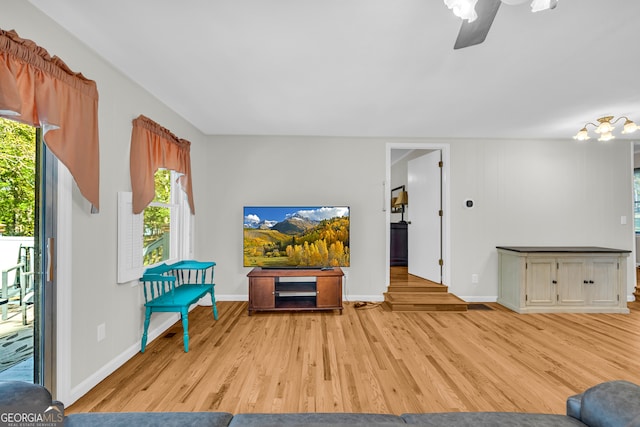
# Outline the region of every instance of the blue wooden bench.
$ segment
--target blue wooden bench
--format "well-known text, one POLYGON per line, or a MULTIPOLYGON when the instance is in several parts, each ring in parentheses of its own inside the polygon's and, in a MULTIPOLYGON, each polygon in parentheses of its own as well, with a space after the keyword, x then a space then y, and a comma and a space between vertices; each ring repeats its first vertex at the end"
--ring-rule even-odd
POLYGON ((188 352, 189 337, 188 332, 188 311, 190 306, 196 303, 208 293, 211 297, 214 319, 218 320, 218 314, 215 299, 213 277, 214 262, 201 262, 189 260, 168 265, 164 264, 147 269, 141 279, 145 301, 145 312, 144 331, 142 337, 141 352, 144 353, 146 345, 151 313, 156 312, 180 312, 183 329, 184 352, 188 352))

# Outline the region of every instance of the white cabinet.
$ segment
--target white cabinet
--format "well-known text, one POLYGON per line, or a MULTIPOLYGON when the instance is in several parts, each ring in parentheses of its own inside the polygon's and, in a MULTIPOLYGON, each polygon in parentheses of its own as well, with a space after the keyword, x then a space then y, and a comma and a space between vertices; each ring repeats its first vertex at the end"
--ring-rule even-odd
POLYGON ((498 303, 520 313, 565 312, 585 312, 628 313, 626 298, 626 262, 629 252, 605 248, 573 248, 499 247, 499 280, 498 303))

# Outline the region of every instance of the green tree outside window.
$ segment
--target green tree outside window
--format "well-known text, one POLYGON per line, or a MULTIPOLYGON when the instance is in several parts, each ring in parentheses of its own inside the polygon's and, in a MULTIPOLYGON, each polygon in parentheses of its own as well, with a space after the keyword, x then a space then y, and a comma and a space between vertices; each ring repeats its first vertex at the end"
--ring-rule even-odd
POLYGON ((35 167, 36 131, 34 127, 6 119, 0 118, 0 234, 8 236, 34 236, 35 210, 35 167))

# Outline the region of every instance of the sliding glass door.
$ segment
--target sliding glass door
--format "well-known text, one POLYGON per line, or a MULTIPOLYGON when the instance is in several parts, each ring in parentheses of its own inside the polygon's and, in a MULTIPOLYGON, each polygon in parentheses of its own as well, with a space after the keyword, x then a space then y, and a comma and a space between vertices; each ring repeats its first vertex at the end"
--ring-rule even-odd
POLYGON ((56 257, 55 244, 57 236, 57 193, 58 161, 44 143, 41 130, 37 130, 38 149, 37 200, 36 204, 37 220, 36 244, 38 257, 36 265, 37 283, 35 312, 34 317, 35 328, 34 355, 34 382, 44 385, 50 390, 56 390, 55 364, 56 360, 56 318, 55 313, 56 301, 56 257))
POLYGON ((0 349, 0 380, 21 380, 45 385, 52 391, 55 384, 55 322, 54 309, 56 301, 55 290, 55 277, 56 255, 53 249, 56 236, 57 161, 43 142, 41 130, 32 127, 0 118, 0 269, 3 273, 0 291, 0 349))

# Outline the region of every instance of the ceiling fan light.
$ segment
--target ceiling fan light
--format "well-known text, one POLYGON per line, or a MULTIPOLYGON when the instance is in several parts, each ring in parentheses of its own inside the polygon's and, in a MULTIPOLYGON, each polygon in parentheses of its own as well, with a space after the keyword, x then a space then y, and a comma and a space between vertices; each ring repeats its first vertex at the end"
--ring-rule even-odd
POLYGON ((557 6, 558 0, 533 0, 531 3, 531 8, 532 12, 537 12, 555 8, 557 6))
POLYGON ((475 21, 477 18, 477 14, 475 10, 475 7, 478 0, 443 0, 446 6, 453 11, 454 15, 462 19, 466 19, 469 23, 475 21))
POLYGON ((628 119, 626 119, 622 133, 625 134, 633 133, 634 132, 638 129, 638 125, 637 125, 632 121, 628 119))
POLYGON ((601 134, 601 135, 598 139, 598 141, 602 141, 604 142, 609 141, 615 139, 615 136, 610 132, 605 132, 601 134))
POLYGON ((586 127, 585 127, 581 129, 573 138, 579 141, 585 141, 589 139, 590 139, 586 127))

